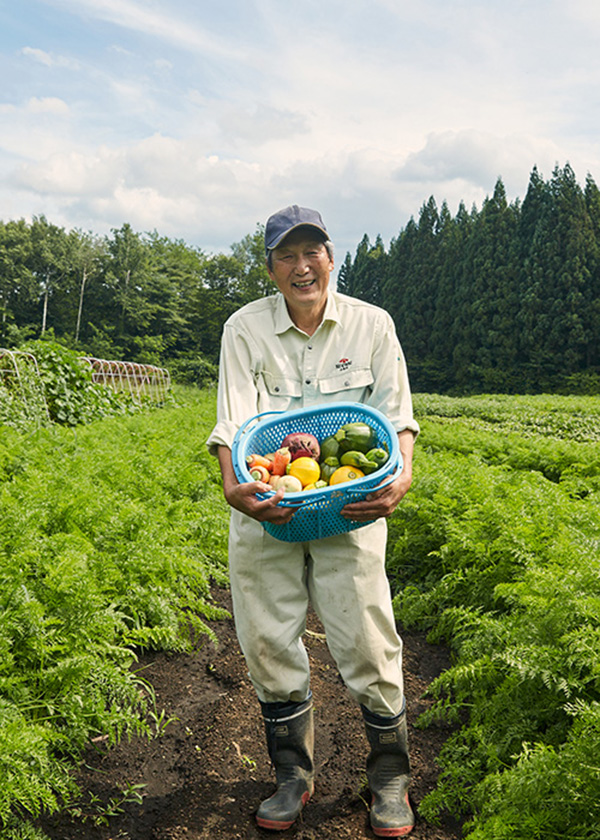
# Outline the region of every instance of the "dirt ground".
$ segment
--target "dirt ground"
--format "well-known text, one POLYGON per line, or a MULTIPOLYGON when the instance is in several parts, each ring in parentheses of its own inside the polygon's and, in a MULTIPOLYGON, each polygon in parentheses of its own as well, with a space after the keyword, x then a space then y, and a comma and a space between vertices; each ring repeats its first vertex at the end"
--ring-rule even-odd
MULTIPOLYGON (((141 661, 144 676, 155 688, 158 708, 170 722, 159 738, 127 740, 109 750, 101 742, 88 750, 78 776, 86 818, 83 822, 62 814, 42 823, 51 840, 258 840, 272 837, 299 840, 333 840, 375 838, 368 823, 368 796, 364 766, 367 749, 360 711, 339 677, 316 616, 311 614, 305 639, 312 665, 312 686, 315 709, 315 793, 297 822, 285 832, 275 833, 257 828, 253 815, 260 801, 274 791, 274 776, 269 763, 259 708, 238 646, 232 619, 212 622, 220 644, 205 641, 196 653, 181 655, 151 654, 141 661), (122 791, 137 784, 141 801, 122 802, 122 791), (96 825, 96 818, 105 814, 108 825, 96 825)), ((449 731, 440 726, 423 731, 412 726, 431 701, 422 696, 427 686, 449 663, 445 649, 426 643, 423 633, 401 632, 404 642, 404 663, 412 769, 411 796, 414 808, 435 785, 436 770, 435 758, 449 731)), ((412 836, 416 840, 460 840, 460 826, 449 818, 438 826, 428 825, 419 815, 412 836)), ((230 609, 229 592, 217 588, 213 600, 230 609)))

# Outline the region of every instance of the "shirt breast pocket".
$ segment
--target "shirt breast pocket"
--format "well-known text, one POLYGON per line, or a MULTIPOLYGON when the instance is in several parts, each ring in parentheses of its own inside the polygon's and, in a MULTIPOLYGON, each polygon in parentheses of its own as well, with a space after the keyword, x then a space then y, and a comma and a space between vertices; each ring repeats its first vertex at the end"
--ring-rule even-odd
POLYGON ((293 401, 302 398, 302 386, 300 380, 289 376, 277 374, 264 370, 257 373, 259 396, 259 411, 280 410, 286 410, 292 405, 293 401))
POLYGON ((320 379, 319 386, 321 392, 328 401, 353 402, 363 402, 371 391, 374 380, 373 373, 369 367, 355 370, 349 370, 338 373, 331 377, 320 379))

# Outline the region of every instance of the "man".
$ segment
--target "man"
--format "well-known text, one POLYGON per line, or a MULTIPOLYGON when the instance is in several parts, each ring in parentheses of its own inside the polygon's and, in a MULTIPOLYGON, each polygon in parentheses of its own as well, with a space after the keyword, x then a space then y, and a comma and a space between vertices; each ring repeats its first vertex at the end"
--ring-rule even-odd
POLYGON ((319 212, 294 205, 271 215, 265 229, 267 268, 280 293, 250 303, 230 317, 224 327, 221 350, 217 421, 208 441, 210 451, 219 456, 225 496, 232 509, 229 545, 230 577, 236 630, 263 713, 269 753, 276 772, 277 792, 259 806, 255 819, 260 827, 283 831, 292 824, 312 794, 314 774, 312 700, 308 659, 302 640, 309 600, 323 623, 329 647, 347 687, 361 707, 371 750, 367 758, 367 775, 373 799, 370 812, 371 825, 377 836, 396 837, 409 833, 415 821, 408 801, 409 768, 400 640, 397 634, 385 570, 386 520, 411 486, 413 441, 420 428, 413 418, 406 367, 391 318, 384 310, 332 291, 333 247, 319 212), (382 411, 397 430, 404 468, 391 484, 342 509, 344 517, 371 523, 347 533, 306 543, 286 543, 267 534, 260 522, 285 523, 294 515, 292 508, 279 506, 283 490, 264 500, 256 495, 272 488, 260 482, 238 483, 232 467, 231 447, 236 431, 245 420, 262 411, 291 409, 338 401, 364 402, 382 411))

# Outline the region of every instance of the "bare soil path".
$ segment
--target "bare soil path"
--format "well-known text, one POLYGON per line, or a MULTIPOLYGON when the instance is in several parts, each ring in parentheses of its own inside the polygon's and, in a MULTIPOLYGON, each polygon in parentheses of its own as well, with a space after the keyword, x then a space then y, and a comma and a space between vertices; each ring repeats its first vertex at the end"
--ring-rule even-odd
MULTIPOLYGON (((261 799, 273 792, 274 778, 267 755, 260 712, 236 638, 232 619, 212 622, 220 644, 205 641, 195 654, 150 654, 141 661, 146 679, 155 687, 158 710, 165 710, 165 719, 172 719, 160 737, 150 741, 136 737, 109 750, 100 745, 89 749, 78 776, 89 815, 104 807, 130 785, 143 785, 141 802, 123 803, 105 825, 96 826, 90 817, 83 823, 61 814, 42 824, 51 840, 264 840, 278 836, 285 840, 358 840, 375 838, 368 824, 368 792, 365 786, 364 764, 367 749, 360 711, 346 690, 329 653, 318 619, 311 614, 305 641, 312 664, 312 685, 315 707, 315 757, 317 772, 314 795, 294 827, 277 834, 257 828, 253 815, 261 799)), ((405 680, 412 766, 411 796, 414 807, 435 785, 436 771, 435 758, 449 730, 442 728, 416 729, 413 722, 431 703, 422 696, 430 681, 449 665, 446 650, 427 643, 423 634, 403 631, 405 680)), ((412 836, 416 840, 461 840, 460 825, 449 819, 434 827, 418 817, 412 836)), ((215 602, 230 609, 229 592, 218 588, 213 594, 215 602)))

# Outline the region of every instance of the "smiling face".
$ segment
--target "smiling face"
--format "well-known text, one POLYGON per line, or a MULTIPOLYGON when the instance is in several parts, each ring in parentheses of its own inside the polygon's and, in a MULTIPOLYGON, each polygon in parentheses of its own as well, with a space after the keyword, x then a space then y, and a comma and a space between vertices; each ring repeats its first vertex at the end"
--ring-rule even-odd
POLYGON ((269 275, 285 298, 290 316, 295 323, 305 329, 308 320, 313 322, 315 330, 319 324, 326 306, 330 272, 335 267, 321 238, 309 228, 298 228, 290 233, 272 252, 272 259, 269 275))

